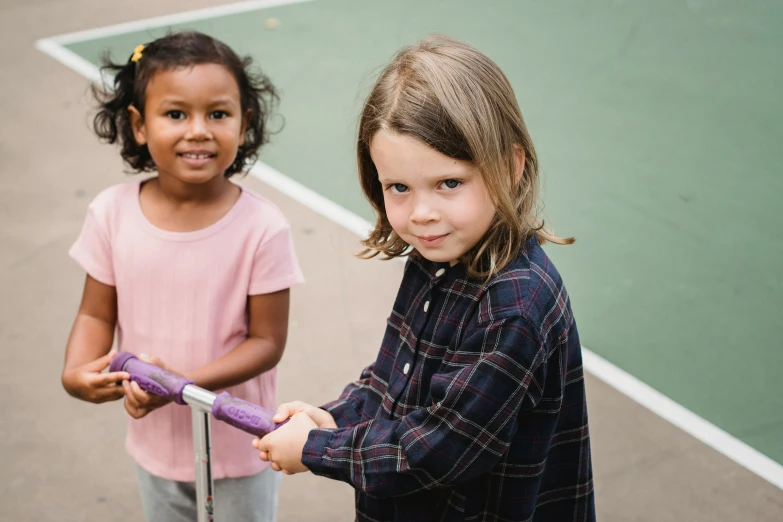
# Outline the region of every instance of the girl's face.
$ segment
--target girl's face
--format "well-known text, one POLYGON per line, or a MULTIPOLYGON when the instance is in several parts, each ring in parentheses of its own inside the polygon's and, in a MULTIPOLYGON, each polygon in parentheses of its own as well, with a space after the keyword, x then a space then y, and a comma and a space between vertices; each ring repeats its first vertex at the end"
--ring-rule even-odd
POLYGON ((478 243, 489 228, 495 216, 495 211, 480 172, 472 164, 447 157, 412 137, 381 130, 374 136, 370 145, 370 153, 377 170, 383 189, 385 207, 390 224, 397 234, 430 261, 456 264, 463 255, 478 243))
POLYGON ((218 64, 201 64, 190 67, 158 72, 147 84, 144 119, 134 107, 129 108, 135 137, 139 144, 146 144, 160 176, 168 176, 186 184, 203 184, 222 177, 225 171, 235 160, 239 146, 243 144, 248 119, 242 112, 239 89, 235 78, 227 68, 218 64))

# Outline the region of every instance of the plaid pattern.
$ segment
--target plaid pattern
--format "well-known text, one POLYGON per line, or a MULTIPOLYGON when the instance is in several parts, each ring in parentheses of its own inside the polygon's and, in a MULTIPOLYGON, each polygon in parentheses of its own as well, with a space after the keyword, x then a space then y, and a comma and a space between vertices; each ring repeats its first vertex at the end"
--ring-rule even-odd
POLYGON ((365 369, 359 380, 347 386, 340 399, 324 406, 334 417, 340 430, 312 430, 304 449, 303 462, 313 473, 350 483, 356 489, 356 519, 360 521, 595 521, 594 496, 583 370, 579 339, 568 296, 558 273, 535 239, 528 241, 516 261, 486 283, 467 279, 464 265, 451 267, 421 259, 409 259, 376 363, 365 369))

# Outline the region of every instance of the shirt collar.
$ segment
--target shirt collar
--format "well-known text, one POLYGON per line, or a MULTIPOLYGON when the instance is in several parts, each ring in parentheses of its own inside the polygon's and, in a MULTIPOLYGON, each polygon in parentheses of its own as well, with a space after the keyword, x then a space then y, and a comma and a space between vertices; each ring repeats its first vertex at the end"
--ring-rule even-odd
POLYGON ((411 257, 412 261, 422 268, 429 276, 431 280, 442 280, 467 279, 467 267, 461 262, 453 266, 446 262, 433 262, 428 260, 422 256, 418 255, 411 257))

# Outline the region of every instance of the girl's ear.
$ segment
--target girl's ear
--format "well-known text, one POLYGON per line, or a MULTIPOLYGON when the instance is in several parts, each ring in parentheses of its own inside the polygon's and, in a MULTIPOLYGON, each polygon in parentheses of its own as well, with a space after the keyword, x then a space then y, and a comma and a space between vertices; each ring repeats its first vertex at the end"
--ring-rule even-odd
POLYGON ((248 109, 243 116, 242 120, 242 124, 240 132, 240 139, 239 144, 240 146, 244 145, 246 134, 247 129, 250 123, 253 113, 252 109, 248 109))
POLYGON ((132 130, 136 141, 138 145, 144 145, 147 143, 146 132, 146 127, 144 123, 144 120, 138 109, 132 105, 127 108, 132 130))
POLYGON ((525 166, 526 155, 525 151, 522 147, 518 146, 514 146, 515 173, 514 181, 516 185, 520 182, 525 166))

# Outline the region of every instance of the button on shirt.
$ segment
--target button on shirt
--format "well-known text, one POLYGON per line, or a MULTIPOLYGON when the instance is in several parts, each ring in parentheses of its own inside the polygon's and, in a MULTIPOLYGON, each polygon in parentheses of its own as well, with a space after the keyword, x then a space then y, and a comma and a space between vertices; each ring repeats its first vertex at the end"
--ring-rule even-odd
POLYGON ((363 372, 359 380, 347 386, 339 399, 323 407, 333 414, 338 430, 313 429, 304 448, 302 462, 314 473, 351 483, 356 490, 356 518, 360 521, 575 521, 595 521, 591 459, 582 361, 579 340, 568 297, 559 274, 534 238, 526 243, 517 259, 487 282, 467 278, 463 264, 452 267, 416 258, 409 258, 377 360, 363 372))

